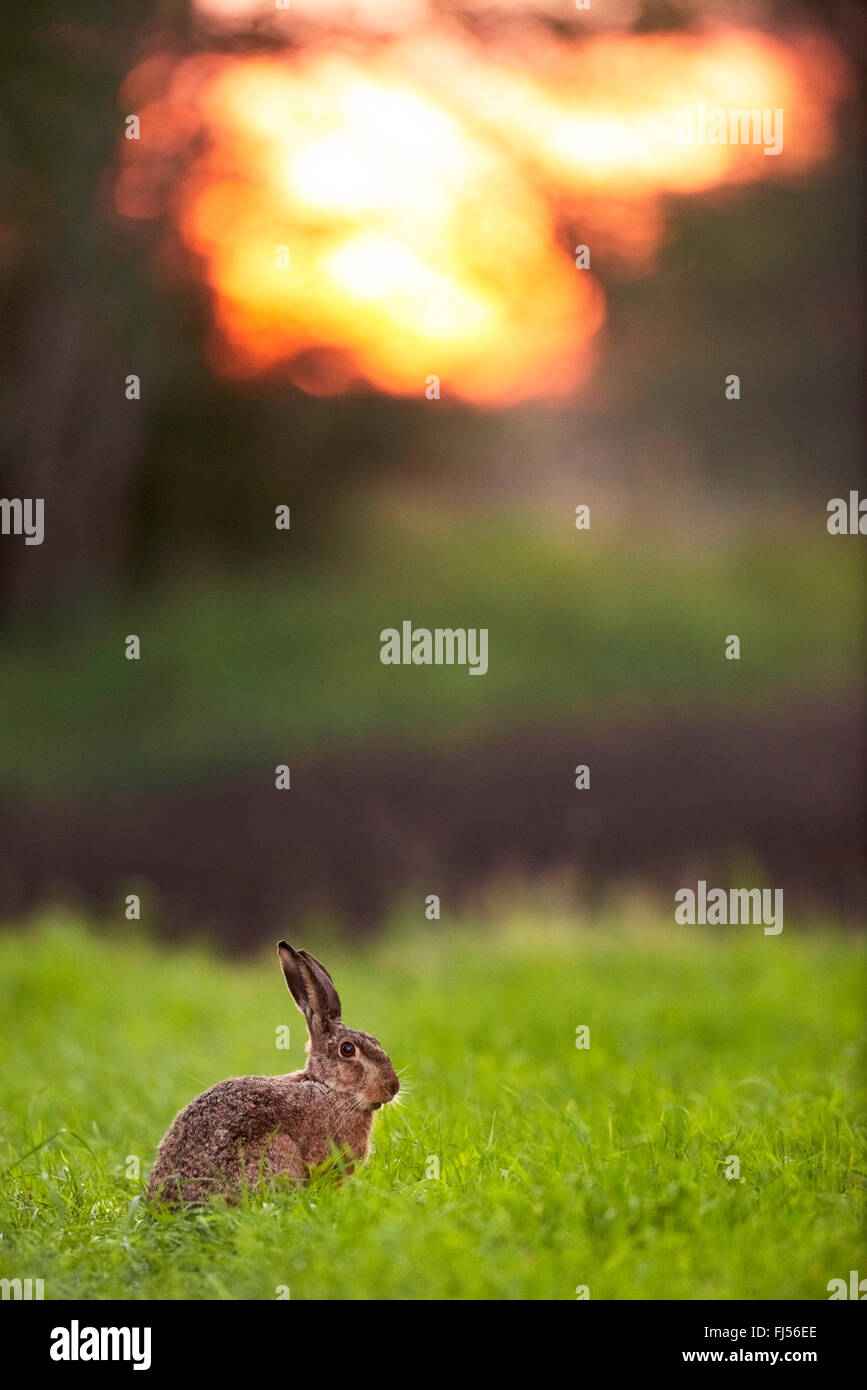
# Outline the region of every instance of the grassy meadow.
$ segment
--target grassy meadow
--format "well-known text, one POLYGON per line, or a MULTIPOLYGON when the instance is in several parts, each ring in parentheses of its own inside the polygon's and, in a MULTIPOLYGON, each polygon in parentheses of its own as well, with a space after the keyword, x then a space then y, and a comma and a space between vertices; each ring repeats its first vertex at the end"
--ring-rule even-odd
POLYGON ((591 1299, 825 1299, 827 1282, 863 1262, 866 1103, 861 1082, 865 948, 856 938, 790 927, 776 938, 749 927, 721 929, 535 919, 450 932, 437 923, 400 926, 362 950, 307 934, 303 941, 332 967, 348 1023, 378 1034, 406 1081, 403 1103, 380 1112, 371 1162, 341 1187, 322 1177, 307 1189, 251 1191, 234 1210, 215 1203, 203 1212, 151 1213, 142 1194, 154 1148, 177 1109, 212 1082, 235 1074, 290 1071, 303 1063, 304 1030, 268 945, 253 961, 227 962, 199 944, 170 950, 141 937, 136 923, 121 938, 57 913, 0 938, 0 999, 5 1054, 0 1083, 0 1277, 44 1278, 46 1299, 276 1299, 487 1299, 572 1299, 586 1285, 591 1299), (276 1050, 277 1028, 289 1024, 292 1048, 276 1050), (590 1027, 590 1049, 574 1046, 579 1025, 590 1027), (740 1161, 740 1180, 725 1177, 731 1154, 740 1161))

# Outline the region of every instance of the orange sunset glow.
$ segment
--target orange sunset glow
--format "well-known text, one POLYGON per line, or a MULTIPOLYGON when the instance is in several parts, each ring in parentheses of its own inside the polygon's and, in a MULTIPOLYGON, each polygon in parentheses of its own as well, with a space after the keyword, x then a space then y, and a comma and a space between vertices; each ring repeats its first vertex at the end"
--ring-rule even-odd
MULTIPOLYGON (((386 33, 322 33, 301 25, 302 41, 255 51, 151 55, 129 74, 121 95, 123 109, 140 116, 141 139, 123 141, 115 191, 116 210, 126 218, 159 220, 165 228, 164 258, 201 278, 211 294, 213 325, 208 356, 218 372, 236 379, 277 372, 309 392, 326 395, 362 385, 398 395, 423 395, 428 376, 440 377, 443 397, 490 405, 562 396, 579 387, 593 363, 593 346, 606 314, 596 266, 646 274, 665 239, 667 198, 800 174, 833 151, 833 111, 848 82, 843 60, 827 43, 803 37, 786 42, 755 32, 720 29, 693 34, 592 33, 564 38, 535 27, 480 40, 453 22, 427 20, 386 33), (760 143, 683 143, 678 112, 710 108, 782 110, 785 136, 780 153, 768 156, 760 143), (575 268, 577 245, 590 246, 590 268, 575 268)), ((223 20, 253 12, 252 2, 209 0, 200 8, 223 20)), ((281 17, 290 36, 295 8, 281 17)))

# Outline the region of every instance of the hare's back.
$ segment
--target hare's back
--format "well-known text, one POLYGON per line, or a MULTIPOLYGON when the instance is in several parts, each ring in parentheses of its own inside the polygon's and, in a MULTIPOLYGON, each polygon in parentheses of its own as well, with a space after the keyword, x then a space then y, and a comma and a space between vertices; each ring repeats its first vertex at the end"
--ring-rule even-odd
POLYGON ((234 1150, 239 1142, 247 1144, 281 1127, 285 1120, 282 1098, 283 1088, 275 1085, 275 1078, 251 1076, 229 1079, 216 1084, 190 1102, 177 1116, 163 1142, 166 1148, 193 1148, 200 1153, 207 1152, 215 1154, 225 1150, 234 1150))

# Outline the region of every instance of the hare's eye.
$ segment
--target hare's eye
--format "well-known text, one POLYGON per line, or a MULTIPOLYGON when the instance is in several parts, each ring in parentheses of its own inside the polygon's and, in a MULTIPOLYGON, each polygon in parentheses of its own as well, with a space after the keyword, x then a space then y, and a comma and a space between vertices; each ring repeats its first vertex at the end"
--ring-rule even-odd
POLYGON ((341 1056, 349 1058, 354 1055, 356 1051, 356 1047, 351 1041, 345 1040, 340 1045, 339 1049, 341 1056))

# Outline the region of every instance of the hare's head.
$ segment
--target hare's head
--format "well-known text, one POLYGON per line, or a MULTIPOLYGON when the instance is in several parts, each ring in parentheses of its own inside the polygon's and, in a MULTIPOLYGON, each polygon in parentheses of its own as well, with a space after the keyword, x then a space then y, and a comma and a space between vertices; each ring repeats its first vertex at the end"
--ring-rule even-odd
POLYGON ((312 1078, 323 1083, 364 1109, 376 1109, 394 1098, 400 1089, 399 1082, 389 1058, 373 1036, 347 1028, 341 1020, 341 1003, 330 974, 322 964, 306 951, 296 951, 284 941, 279 941, 277 950, 288 987, 296 1004, 305 1017, 309 1033, 307 1071, 312 1078))

